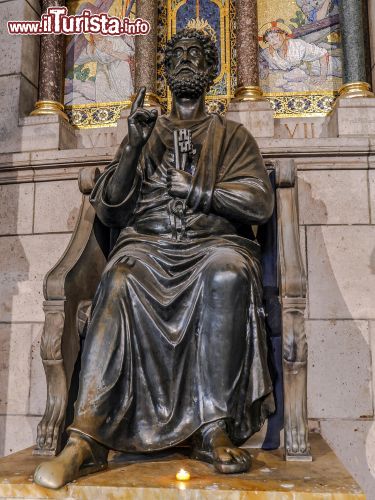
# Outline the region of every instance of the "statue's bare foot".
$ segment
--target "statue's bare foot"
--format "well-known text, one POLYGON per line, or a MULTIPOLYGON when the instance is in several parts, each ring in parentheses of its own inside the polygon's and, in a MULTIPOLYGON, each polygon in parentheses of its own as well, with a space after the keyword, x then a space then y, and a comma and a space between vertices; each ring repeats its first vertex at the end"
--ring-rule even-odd
POLYGON ((91 445, 89 442, 75 434, 72 434, 67 444, 61 453, 55 458, 49 461, 41 463, 37 468, 34 474, 34 482, 47 488, 58 489, 77 478, 83 475, 96 472, 107 467, 107 451, 98 445, 91 445))
POLYGON ((250 455, 247 451, 237 447, 232 443, 227 433, 225 421, 220 420, 201 427, 194 436, 194 446, 192 454, 192 458, 208 462, 213 464, 217 471, 224 474, 241 473, 246 472, 250 469, 251 463, 250 455))

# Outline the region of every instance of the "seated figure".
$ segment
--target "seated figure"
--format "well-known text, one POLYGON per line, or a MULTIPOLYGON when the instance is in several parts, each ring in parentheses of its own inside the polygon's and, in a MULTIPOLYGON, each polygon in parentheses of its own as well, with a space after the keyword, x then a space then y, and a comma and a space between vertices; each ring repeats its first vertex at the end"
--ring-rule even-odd
POLYGON ((208 32, 186 29, 177 33, 167 44, 165 62, 168 83, 173 95, 170 115, 158 117, 157 111, 142 108, 146 89, 142 88, 135 99, 128 121, 128 133, 115 159, 99 179, 91 196, 98 217, 106 226, 121 229, 95 295, 82 354, 79 391, 73 421, 68 429, 69 440, 59 456, 41 464, 35 472, 35 482, 46 487, 58 488, 81 475, 105 468, 109 450, 140 453, 166 449, 186 441, 190 443, 193 458, 210 462, 220 473, 238 473, 250 470, 250 456, 240 445, 261 428, 265 419, 274 409, 272 386, 267 363, 267 346, 264 322, 259 247, 252 237, 252 225, 264 223, 273 212, 273 191, 256 141, 242 125, 205 112, 205 94, 217 74, 218 58, 216 46, 208 32))

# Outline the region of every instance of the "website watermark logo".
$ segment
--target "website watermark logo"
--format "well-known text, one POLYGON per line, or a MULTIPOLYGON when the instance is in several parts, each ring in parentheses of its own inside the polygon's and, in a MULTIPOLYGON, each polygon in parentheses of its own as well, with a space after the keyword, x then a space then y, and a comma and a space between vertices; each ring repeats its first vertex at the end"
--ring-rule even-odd
POLYGON ((42 14, 40 21, 7 21, 8 33, 12 35, 31 35, 62 34, 68 35, 87 34, 98 34, 112 36, 131 35, 129 36, 147 35, 150 31, 150 25, 147 21, 140 18, 133 20, 127 17, 121 18, 115 16, 111 16, 106 13, 94 14, 89 10, 85 9, 78 15, 69 15, 67 7, 49 7, 46 13, 42 14))

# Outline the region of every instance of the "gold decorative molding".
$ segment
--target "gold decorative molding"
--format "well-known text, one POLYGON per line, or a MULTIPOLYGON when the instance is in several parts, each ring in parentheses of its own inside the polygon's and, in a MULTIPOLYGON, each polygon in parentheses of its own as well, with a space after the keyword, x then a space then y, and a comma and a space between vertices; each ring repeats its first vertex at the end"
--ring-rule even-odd
MULTIPOLYGON (((65 108, 71 124, 76 128, 81 129, 85 129, 105 127, 116 127, 122 111, 131 107, 132 102, 135 97, 135 93, 130 100, 119 102, 96 103, 83 105, 67 105, 65 108)), ((156 94, 148 92, 145 96, 144 107, 151 107, 160 106, 160 99, 156 94)))
POLYGON ((266 100, 263 94, 262 89, 258 86, 243 86, 238 88, 235 92, 234 99, 233 97, 232 102, 258 101, 264 101, 266 100))
POLYGON ((81 129, 86 129, 104 127, 113 127, 117 126, 117 122, 120 118, 121 113, 123 110, 131 107, 131 100, 119 102, 97 103, 82 105, 69 105, 65 106, 65 109, 69 118, 70 123, 75 127, 81 129))
POLYGON ((338 93, 334 91, 323 91, 321 92, 292 92, 280 94, 278 93, 265 93, 265 98, 269 101, 274 112, 275 118, 289 118, 304 117, 325 116, 329 114, 332 110, 338 93))
POLYGON ((47 115, 58 115, 68 121, 68 117, 64 111, 64 105, 56 101, 46 100, 42 100, 35 103, 35 108, 30 114, 30 116, 47 115))
POLYGON ((343 85, 339 90, 339 97, 344 99, 353 98, 374 98, 375 96, 371 89, 371 85, 366 82, 353 82, 343 85))

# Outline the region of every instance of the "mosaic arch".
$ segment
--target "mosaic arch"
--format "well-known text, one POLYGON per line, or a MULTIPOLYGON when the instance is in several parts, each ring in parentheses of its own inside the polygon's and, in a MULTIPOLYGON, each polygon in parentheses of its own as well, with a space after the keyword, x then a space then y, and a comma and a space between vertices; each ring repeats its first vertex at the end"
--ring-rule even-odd
MULTIPOLYGON (((327 114, 331 109, 338 90, 342 83, 341 41, 338 10, 338 0, 258 0, 260 67, 261 86, 274 109, 276 117, 314 116, 327 114)), ((68 39, 66 60, 65 103, 71 122, 81 128, 115 125, 122 110, 130 105, 130 99, 134 91, 134 40, 129 37, 87 37, 80 35, 68 39)), ((179 29, 184 27, 190 20, 199 18, 207 20, 215 31, 220 58, 220 73, 207 98, 208 111, 224 113, 236 89, 235 0, 158 0, 158 56, 157 89, 164 111, 168 109, 171 99, 166 83, 162 63, 162 51, 167 40, 179 29)), ((108 12, 113 15, 134 17, 135 0, 76 0, 67 3, 70 13, 79 13, 85 8, 97 12, 108 12)))

